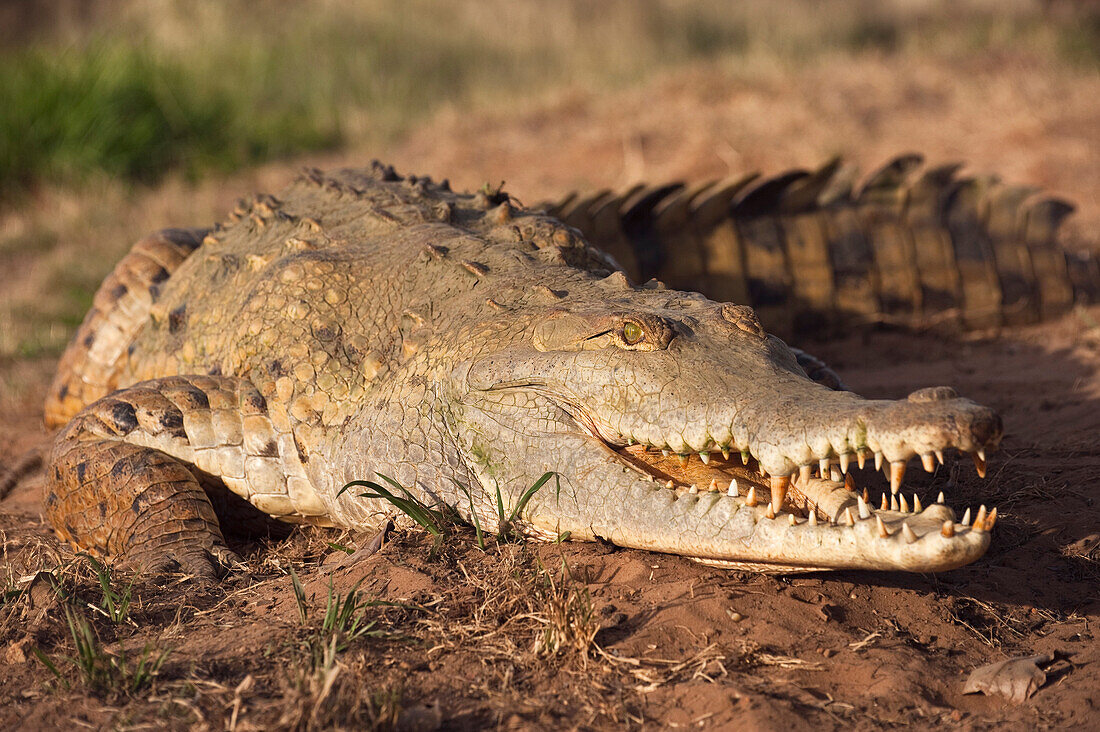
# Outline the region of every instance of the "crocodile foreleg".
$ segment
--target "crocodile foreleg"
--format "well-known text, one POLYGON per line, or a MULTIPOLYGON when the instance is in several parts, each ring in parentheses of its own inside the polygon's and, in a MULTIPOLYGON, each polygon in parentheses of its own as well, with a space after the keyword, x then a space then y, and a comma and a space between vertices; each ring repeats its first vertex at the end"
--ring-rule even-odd
POLYGON ((82 549, 150 570, 175 566, 199 576, 213 576, 220 567, 237 560, 226 547, 219 525, 219 513, 232 526, 257 534, 268 515, 321 515, 326 511, 305 477, 292 434, 273 425, 265 399, 250 382, 230 377, 174 376, 143 382, 104 397, 85 408, 54 441, 48 478, 47 513, 62 537, 82 549), (246 502, 226 496, 222 484, 246 502))

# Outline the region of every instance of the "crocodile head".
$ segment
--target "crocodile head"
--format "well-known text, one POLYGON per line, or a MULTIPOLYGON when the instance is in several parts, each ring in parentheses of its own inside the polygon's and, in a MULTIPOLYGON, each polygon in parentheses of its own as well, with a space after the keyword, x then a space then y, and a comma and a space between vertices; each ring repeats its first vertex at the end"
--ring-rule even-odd
POLYGON ((602 539, 618 545, 684 555, 707 563, 782 572, 826 568, 934 571, 960 567, 984 554, 996 512, 961 521, 941 500, 926 507, 897 493, 908 461, 917 455, 929 471, 948 449, 972 453, 983 473, 985 453, 996 447, 1003 431, 998 415, 944 387, 921 389, 903 400, 871 400, 823 386, 809 379, 786 344, 765 332, 750 307, 717 303, 692 293, 622 286, 616 291, 574 296, 550 307, 532 307, 500 322, 487 342, 511 344, 478 353, 477 336, 469 338, 475 353, 456 372, 449 427, 484 494, 470 503, 484 521, 496 520, 495 492, 511 503, 546 470, 557 474, 528 504, 522 516, 529 531, 551 537, 567 533, 574 539, 602 539), (877 508, 856 492, 848 468, 865 460, 888 466, 894 495, 877 508))

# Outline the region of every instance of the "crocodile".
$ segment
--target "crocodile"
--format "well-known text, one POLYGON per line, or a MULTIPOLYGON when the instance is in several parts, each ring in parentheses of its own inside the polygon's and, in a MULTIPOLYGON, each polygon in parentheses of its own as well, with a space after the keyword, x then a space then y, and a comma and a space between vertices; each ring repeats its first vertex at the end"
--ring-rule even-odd
POLYGON ((394 481, 424 505, 448 506, 465 519, 496 528, 520 505, 514 528, 534 538, 586 540, 685 556, 712 565, 771 572, 843 569, 942 571, 970 563, 986 552, 997 513, 982 507, 959 518, 941 496, 925 505, 899 491, 911 458, 931 472, 949 450, 971 454, 980 474, 1003 434, 999 415, 945 387, 923 388, 900 400, 865 399, 846 389, 827 366, 766 332, 753 308, 667 287, 656 279, 634 285, 612 257, 589 244, 574 228, 489 187, 471 194, 375 162, 370 168, 305 172, 283 192, 240 201, 227 220, 209 229, 167 229, 139 241, 106 279, 62 358, 44 406, 47 425, 59 429, 46 460, 46 514, 60 537, 85 551, 150 571, 178 569, 199 577, 218 577, 237 561, 221 531, 262 525, 266 519, 370 530, 395 512, 390 502, 341 489, 352 480, 394 481), (853 464, 886 470, 891 486, 877 503, 855 485, 853 464), (528 489, 546 472, 555 477, 532 496, 528 489))

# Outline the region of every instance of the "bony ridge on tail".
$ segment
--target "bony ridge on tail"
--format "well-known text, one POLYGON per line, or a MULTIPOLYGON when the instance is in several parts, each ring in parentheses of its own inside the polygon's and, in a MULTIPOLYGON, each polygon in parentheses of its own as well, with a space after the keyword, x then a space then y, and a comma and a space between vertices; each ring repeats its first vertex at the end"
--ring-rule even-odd
POLYGON ((958 163, 924 166, 920 154, 900 155, 858 181, 856 169, 836 157, 814 170, 791 170, 765 178, 755 173, 690 184, 672 182, 570 194, 539 207, 580 230, 591 244, 611 254, 635 281, 657 278, 676 288, 697 290, 711 298, 754 305, 769 331, 781 335, 829 332, 871 322, 923 329, 986 329, 1034 322, 1061 314, 1078 302, 1100 300, 1100 262, 1085 241, 1067 248, 1058 240, 1063 221, 1074 211, 1073 205, 1030 186, 1007 183, 995 176, 966 174, 958 163))
POLYGON ((491 528, 499 519, 498 492, 508 512, 539 475, 556 473, 555 490, 538 491, 520 514, 518 529, 538 538, 604 539, 617 545, 673 553, 717 565, 781 572, 839 568, 938 571, 973 562, 987 549, 996 512, 961 519, 941 501, 925 506, 899 492, 906 463, 918 456, 928 470, 950 449, 984 457, 1002 438, 1000 417, 945 387, 918 390, 903 400, 868 400, 842 389, 824 366, 766 333, 753 309, 650 283, 633 286, 606 255, 550 216, 522 209, 500 191, 467 195, 377 163, 368 169, 305 173, 279 196, 260 195, 238 206, 228 221, 209 230, 167 230, 140 242, 108 277, 64 356, 48 396, 46 418, 60 430, 47 462, 47 514, 60 535, 82 549, 147 568, 177 567, 209 577, 234 560, 221 531, 268 515, 286 521, 369 529, 383 523, 392 506, 339 489, 349 481, 390 476, 425 503, 443 503, 491 528), (893 496, 877 509, 853 486, 850 465, 889 464, 893 496))

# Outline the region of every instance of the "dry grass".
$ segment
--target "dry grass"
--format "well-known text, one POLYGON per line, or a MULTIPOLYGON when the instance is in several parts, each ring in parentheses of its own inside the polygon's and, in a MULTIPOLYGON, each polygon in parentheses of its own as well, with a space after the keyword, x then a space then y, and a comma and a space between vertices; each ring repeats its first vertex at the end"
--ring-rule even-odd
POLYGON ((198 721, 236 729, 241 723, 272 729, 327 729, 335 726, 381 729, 439 719, 445 708, 423 687, 410 695, 393 671, 411 664, 447 667, 455 657, 478 667, 484 687, 472 694, 503 714, 514 704, 520 713, 535 713, 538 690, 553 678, 556 696, 590 711, 594 719, 625 721, 628 710, 612 700, 625 691, 642 694, 682 679, 725 677, 731 657, 737 664, 773 665, 799 661, 758 654, 754 646, 734 655, 712 644, 682 660, 628 659, 605 652, 596 641, 602 624, 581 571, 564 556, 521 543, 494 543, 481 551, 471 529, 456 530, 443 545, 434 544, 419 530, 397 531, 380 559, 365 560, 367 572, 347 590, 347 581, 328 573, 324 561, 336 541, 354 543, 343 534, 310 528, 277 543, 255 545, 248 554, 248 579, 209 589, 166 577, 153 584, 143 578, 107 573, 57 548, 55 541, 8 542, 4 566, 11 575, 0 606, 0 642, 19 647, 40 680, 34 696, 74 700, 86 693, 109 704, 113 719, 198 721), (207 667, 195 645, 195 624, 220 628, 227 638, 246 633, 265 638, 266 650, 241 650, 253 657, 243 678, 229 671, 230 659, 207 667), (403 602, 380 602, 364 588, 385 586, 387 569, 373 574, 370 564, 397 560, 432 577, 432 589, 403 602), (272 613, 259 628, 234 608, 276 600, 289 612, 272 613), (110 619, 105 608, 132 588, 132 608, 121 623, 110 619), (287 571, 302 572, 301 589, 295 589, 287 571))
MULTIPOLYGON (((309 661, 298 661, 288 668, 281 682, 283 686, 282 712, 276 723, 278 729, 301 730, 343 728, 366 729, 393 729, 402 718, 402 697, 400 689, 385 682, 380 683, 373 678, 368 661, 362 654, 352 654, 350 658, 338 659, 334 651, 329 651, 318 666, 309 661)), ((248 687, 236 693, 236 699, 248 691, 248 687)), ((235 727, 231 718, 230 729, 235 727)))

